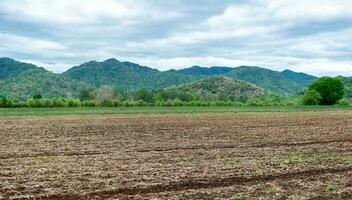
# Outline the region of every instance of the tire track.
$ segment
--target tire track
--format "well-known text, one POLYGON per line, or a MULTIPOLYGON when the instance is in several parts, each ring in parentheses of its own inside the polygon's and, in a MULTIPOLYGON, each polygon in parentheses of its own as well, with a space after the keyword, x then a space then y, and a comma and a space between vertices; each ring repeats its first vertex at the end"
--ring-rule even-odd
POLYGON ((0 155, 0 160, 9 159, 27 158, 34 158, 40 156, 73 156, 98 155, 102 155, 112 153, 110 152, 91 152, 87 151, 89 152, 52 152, 47 152, 35 154, 22 154, 20 155, 16 154, 0 155))
POLYGON ((277 147, 283 147, 288 146, 286 147, 295 146, 302 146, 318 144, 325 144, 334 143, 347 142, 352 143, 352 139, 334 139, 336 140, 316 141, 301 142, 293 143, 285 143, 287 142, 279 143, 270 143, 254 145, 235 145, 231 144, 225 145, 203 146, 199 146, 181 147, 158 147, 151 149, 136 149, 135 151, 140 153, 151 152, 175 151, 178 150, 192 150, 203 149, 207 150, 212 149, 221 149, 248 148, 256 148, 277 147))
POLYGON ((188 190, 194 190, 214 188, 227 187, 232 186, 238 184, 249 184, 259 182, 266 182, 276 180, 298 179, 303 178, 321 175, 331 173, 340 173, 345 172, 352 171, 352 166, 341 168, 334 168, 316 169, 294 172, 282 174, 274 174, 263 176, 241 177, 235 176, 231 177, 223 178, 216 177, 208 179, 204 179, 188 180, 176 182, 172 182, 168 184, 162 185, 155 185, 144 187, 124 188, 120 188, 115 190, 101 191, 96 191, 88 193, 82 194, 75 193, 65 194, 58 194, 37 196, 27 197, 18 197, 12 198, 17 200, 32 199, 61 199, 65 200, 78 199, 88 199, 91 197, 102 199, 115 197, 120 195, 139 195, 155 193, 172 192, 176 192, 188 190))

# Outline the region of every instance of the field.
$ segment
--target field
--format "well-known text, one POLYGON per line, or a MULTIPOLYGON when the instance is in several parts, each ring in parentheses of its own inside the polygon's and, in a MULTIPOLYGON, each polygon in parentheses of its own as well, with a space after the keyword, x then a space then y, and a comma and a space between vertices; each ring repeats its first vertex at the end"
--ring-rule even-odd
MULTIPOLYGON (((352 112, 339 110, 308 112, 237 112, 228 107, 230 111, 221 113, 173 114, 85 115, 67 115, 51 116, 47 113, 42 116, 0 116, 0 199, 152 199, 298 199, 352 199, 352 112)), ((22 114, 30 115, 35 113, 22 114)))

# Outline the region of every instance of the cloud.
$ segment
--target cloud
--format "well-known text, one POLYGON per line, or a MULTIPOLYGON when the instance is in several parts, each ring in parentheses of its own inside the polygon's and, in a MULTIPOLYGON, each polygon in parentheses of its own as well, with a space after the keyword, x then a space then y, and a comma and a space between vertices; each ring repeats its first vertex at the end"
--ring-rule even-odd
POLYGON ((318 75, 334 75, 339 74, 352 75, 351 65, 352 61, 352 9, 352 1, 348 0, 240 0, 236 1, 228 0, 220 1, 205 0, 200 3, 183 0, 178 1, 146 0, 54 0, 50 1, 38 0, 14 0, 10 1, 0 0, 0 13, 8 14, 0 17, 0 56, 8 56, 24 60, 30 60, 54 71, 61 72, 68 68, 89 60, 104 60, 110 57, 137 62, 164 70, 172 68, 179 68, 195 65, 225 65, 229 66, 244 65, 256 65, 278 70, 287 68, 307 72, 318 75))

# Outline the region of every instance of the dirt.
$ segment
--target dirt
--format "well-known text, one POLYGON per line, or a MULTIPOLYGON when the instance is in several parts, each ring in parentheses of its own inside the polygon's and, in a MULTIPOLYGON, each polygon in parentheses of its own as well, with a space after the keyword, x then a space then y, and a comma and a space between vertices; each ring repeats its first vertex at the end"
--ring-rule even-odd
POLYGON ((0 199, 232 199, 352 199, 352 112, 339 112, 265 113, 209 114, 187 115, 136 115, 114 116, 61 116, 39 117, 0 117, 0 199))

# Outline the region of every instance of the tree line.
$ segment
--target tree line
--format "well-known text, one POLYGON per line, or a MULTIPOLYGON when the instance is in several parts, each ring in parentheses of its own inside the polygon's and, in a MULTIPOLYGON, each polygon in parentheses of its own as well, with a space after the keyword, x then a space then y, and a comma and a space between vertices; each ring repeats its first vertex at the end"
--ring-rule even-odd
POLYGON ((124 92, 110 86, 103 86, 97 89, 93 88, 89 88, 83 89, 80 93, 79 98, 66 98, 58 97, 49 99, 43 97, 39 94, 33 96, 25 101, 20 101, 5 97, 0 97, 0 107, 79 107, 83 106, 90 107, 115 107, 122 106, 126 107, 135 106, 240 106, 244 105, 255 106, 282 106, 305 105, 332 105, 336 104, 343 105, 349 105, 349 100, 343 99, 344 91, 344 87, 342 82, 338 78, 323 77, 312 83, 304 93, 295 95, 278 95, 269 92, 257 98, 252 98, 230 99, 225 96, 221 96, 214 99, 205 99, 198 95, 172 90, 167 90, 149 91, 144 89, 133 92, 124 92))

